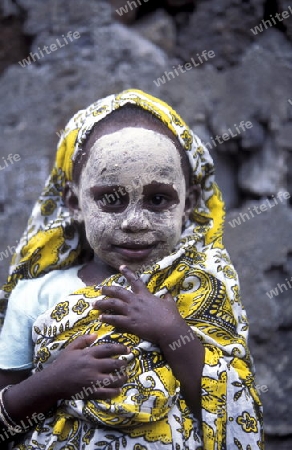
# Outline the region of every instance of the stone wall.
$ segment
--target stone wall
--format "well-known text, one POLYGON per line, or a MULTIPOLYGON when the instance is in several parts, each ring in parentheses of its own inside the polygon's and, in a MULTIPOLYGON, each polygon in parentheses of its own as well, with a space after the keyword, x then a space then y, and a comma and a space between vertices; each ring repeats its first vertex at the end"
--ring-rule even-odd
POLYGON ((143 89, 166 100, 179 112, 208 146, 217 164, 217 179, 223 191, 227 208, 225 241, 241 279, 242 297, 248 313, 251 327, 250 344, 257 366, 257 380, 265 410, 265 422, 268 450, 287 450, 292 448, 292 434, 290 414, 292 403, 291 351, 292 317, 292 231, 291 193, 292 181, 292 8, 286 0, 273 1, 253 0, 246 2, 227 0, 136 1, 136 6, 125 1, 77 0, 70 2, 63 0, 2 0, 0 48, 0 120, 1 140, 0 175, 1 179, 0 202, 0 282, 5 280, 10 259, 34 202, 50 170, 60 132, 74 112, 102 96, 131 87, 143 89), (65 44, 68 31, 80 33, 80 37, 65 44), (57 49, 47 54, 41 49, 54 43, 57 49), (287 11, 285 19, 277 14, 287 11), (117 9, 127 5, 128 11, 117 9))

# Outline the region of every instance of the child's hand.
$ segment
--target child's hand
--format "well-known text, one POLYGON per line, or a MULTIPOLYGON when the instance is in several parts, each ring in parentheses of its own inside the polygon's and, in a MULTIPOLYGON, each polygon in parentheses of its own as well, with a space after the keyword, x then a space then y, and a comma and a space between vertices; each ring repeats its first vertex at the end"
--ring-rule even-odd
POLYGON ((113 286, 104 286, 101 293, 111 298, 106 298, 95 302, 94 307, 102 312, 100 320, 114 326, 122 331, 137 335, 141 338, 160 345, 161 341, 167 339, 168 336, 173 336, 173 332, 181 326, 185 327, 185 323, 179 313, 175 302, 169 293, 164 298, 160 298, 150 293, 142 281, 136 278, 135 274, 127 266, 121 266, 120 269, 131 285, 133 293, 121 287, 113 286), (111 310, 112 314, 106 312, 111 310))
POLYGON ((60 393, 60 398, 65 399, 69 399, 79 393, 84 395, 83 399, 108 399, 117 396, 121 388, 127 380, 126 370, 127 362, 113 357, 127 354, 128 350, 124 345, 118 344, 102 344, 95 346, 90 346, 96 338, 96 335, 87 335, 79 337, 62 351, 57 359, 45 370, 50 372, 50 377, 55 389, 60 393))

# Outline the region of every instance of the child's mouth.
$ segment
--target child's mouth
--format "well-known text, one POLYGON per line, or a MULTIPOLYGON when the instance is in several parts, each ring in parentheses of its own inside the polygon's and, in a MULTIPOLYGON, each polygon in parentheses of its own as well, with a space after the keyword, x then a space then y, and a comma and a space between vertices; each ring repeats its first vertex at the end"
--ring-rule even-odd
POLYGON ((156 244, 147 245, 145 244, 124 244, 120 245, 115 245, 113 246, 116 252, 122 255, 124 258, 132 260, 134 259, 139 260, 143 259, 148 257, 153 249, 156 245, 156 244))

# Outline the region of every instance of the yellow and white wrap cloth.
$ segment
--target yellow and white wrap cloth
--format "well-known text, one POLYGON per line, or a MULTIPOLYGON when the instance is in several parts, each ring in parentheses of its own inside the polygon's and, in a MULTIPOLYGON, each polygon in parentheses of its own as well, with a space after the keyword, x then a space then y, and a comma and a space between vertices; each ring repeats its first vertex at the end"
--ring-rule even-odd
MULTIPOLYGON (((240 300, 238 278, 222 241, 224 218, 224 206, 220 191, 214 180, 214 165, 208 151, 173 109, 162 101, 138 90, 128 90, 116 95, 112 95, 100 100, 79 112, 70 120, 59 143, 54 168, 39 199, 34 208, 26 230, 21 239, 12 263, 8 280, 3 289, 1 303, 3 313, 10 292, 19 279, 38 277, 53 270, 65 269, 79 263, 82 249, 82 237, 61 197, 66 181, 71 181, 74 161, 92 127, 110 113, 128 103, 134 104, 150 112, 161 120, 177 137, 187 153, 193 172, 192 182, 201 186, 201 197, 174 251, 141 274, 141 278, 151 293, 159 297, 170 291, 176 302, 180 313, 205 346, 205 361, 202 379, 202 422, 200 426, 180 394, 179 384, 157 347, 130 334, 120 334, 112 327, 98 321, 99 312, 92 310, 91 304, 101 295, 100 287, 87 287, 76 292, 38 318, 34 324, 33 337, 35 344, 35 370, 39 371, 54 360, 62 349, 78 336, 98 331, 97 345, 102 342, 120 342, 133 349, 129 355, 129 380, 118 397, 108 401, 61 400, 53 411, 14 448, 22 450, 45 449, 52 450, 131 449, 136 450, 157 449, 254 450, 263 448, 262 407, 255 387, 252 362, 247 345, 248 325, 245 311, 240 300)), ((130 289, 127 280, 119 273, 105 280, 102 284, 117 285, 130 289)), ((182 336, 174 351, 178 351, 186 338, 182 336)))

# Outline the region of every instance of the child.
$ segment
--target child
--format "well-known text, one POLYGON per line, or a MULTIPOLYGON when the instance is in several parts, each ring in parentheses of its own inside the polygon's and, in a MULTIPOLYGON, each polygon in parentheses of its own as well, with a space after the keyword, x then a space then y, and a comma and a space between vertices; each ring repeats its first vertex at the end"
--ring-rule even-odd
POLYGON ((14 438, 13 449, 158 449, 263 449, 261 406, 255 387, 251 360, 246 343, 248 328, 245 312, 240 302, 237 276, 222 242, 224 211, 220 192, 214 181, 214 168, 210 154, 173 109, 159 100, 138 90, 127 90, 94 103, 71 119, 59 144, 55 165, 37 204, 15 255, 9 278, 3 289, 3 304, 11 292, 0 342, 0 417, 5 427, 0 437, 19 432, 14 438))

